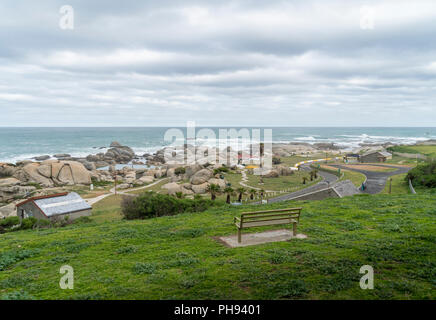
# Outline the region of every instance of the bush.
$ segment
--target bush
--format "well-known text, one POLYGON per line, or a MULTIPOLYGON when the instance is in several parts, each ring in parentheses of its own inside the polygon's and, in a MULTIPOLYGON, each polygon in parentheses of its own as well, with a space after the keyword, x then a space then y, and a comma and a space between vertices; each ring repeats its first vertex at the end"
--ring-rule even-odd
POLYGON ((174 173, 177 175, 185 174, 186 170, 184 167, 179 167, 175 169, 174 173))
POLYGON ((147 192, 135 198, 131 197, 124 197, 121 204, 123 217, 129 220, 134 219, 140 219, 164 216, 173 215, 185 212, 201 212, 214 205, 218 205, 215 202, 208 199, 179 199, 169 195, 159 194, 151 192, 147 192))
POLYGON ((272 163, 275 165, 277 165, 281 163, 281 159, 278 157, 273 157, 272 159, 272 163))
POLYGON ((214 174, 224 173, 228 173, 229 172, 229 168, 227 167, 222 167, 214 169, 214 174))
POLYGON ((6 228, 10 228, 12 227, 20 224, 20 220, 18 216, 13 216, 0 220, 0 226, 6 229, 6 228))
POLYGON ((409 171, 406 177, 406 181, 411 180, 414 186, 421 186, 429 188, 436 188, 436 160, 432 160, 424 164, 418 166, 409 171))
POLYGON ((33 217, 29 217, 22 220, 21 223, 20 229, 24 230, 28 229, 32 229, 36 223, 37 221, 37 219, 33 217))

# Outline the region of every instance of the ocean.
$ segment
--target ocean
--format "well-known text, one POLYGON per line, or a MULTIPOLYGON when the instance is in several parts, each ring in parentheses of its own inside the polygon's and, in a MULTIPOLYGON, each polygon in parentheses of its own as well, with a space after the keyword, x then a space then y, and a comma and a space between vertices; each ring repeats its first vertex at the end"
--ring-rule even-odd
MULTIPOLYGON (((30 159, 35 156, 65 153, 80 157, 105 151, 112 141, 117 141, 124 145, 131 146, 136 154, 151 153, 168 144, 164 140, 164 134, 169 128, 165 127, 89 128, 17 128, 0 128, 0 162, 14 162, 21 160, 30 159)), ((317 143, 322 142, 333 142, 345 147, 349 150, 358 147, 360 143, 380 143, 389 142, 401 144, 413 144, 417 142, 436 138, 436 127, 427 128, 423 127, 418 128, 406 127, 336 127, 276 127, 264 128, 254 127, 249 129, 272 129, 273 142, 280 142, 284 143, 297 142, 317 143)), ((210 128, 215 131, 218 137, 218 128, 210 128)), ((185 132, 187 128, 178 128, 185 132)), ((198 127, 197 131, 202 128, 198 127)))

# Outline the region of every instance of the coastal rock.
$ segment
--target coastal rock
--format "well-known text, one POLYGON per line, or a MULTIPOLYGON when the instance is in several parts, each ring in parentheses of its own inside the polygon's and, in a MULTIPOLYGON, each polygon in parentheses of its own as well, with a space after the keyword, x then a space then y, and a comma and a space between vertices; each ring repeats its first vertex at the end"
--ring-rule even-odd
POLYGON ((16 215, 16 210, 15 205, 17 204, 13 203, 12 203, 5 206, 0 207, 0 219, 5 218, 16 215))
POLYGON ((0 202, 5 202, 9 201, 13 199, 25 197, 29 195, 31 193, 37 189, 33 186, 24 186, 15 185, 11 186, 0 186, 0 202))
POLYGON ((153 182, 154 180, 153 176, 144 176, 139 179, 138 180, 142 181, 144 184, 148 184, 153 182))
POLYGON ((212 178, 213 179, 209 179, 208 182, 210 184, 214 184, 218 185, 221 189, 224 189, 226 186, 226 181, 224 179, 220 179, 212 178))
POLYGON ((55 185, 65 185, 84 184, 89 185, 91 182, 91 174, 80 162, 72 161, 57 161, 45 162, 44 164, 36 163, 32 163, 25 165, 21 171, 13 176, 24 182, 34 182, 39 184, 44 187, 51 187, 55 185))
POLYGON ((117 189, 126 189, 130 188, 131 185, 127 183, 125 183, 117 185, 117 189))
POLYGON ((192 176, 190 180, 191 184, 195 185, 199 185, 204 183, 206 182, 213 177, 213 173, 211 170, 205 169, 201 169, 201 170, 197 172, 192 176))
POLYGON ((0 179, 0 187, 9 186, 18 185, 22 182, 21 181, 15 178, 7 178, 3 179, 0 179))
POLYGON ((172 183, 168 183, 162 186, 162 189, 166 189, 168 192, 168 194, 173 195, 178 192, 183 192, 182 187, 182 186, 174 182, 170 182, 172 183))
POLYGON ((113 141, 112 143, 111 141, 110 148, 115 148, 122 147, 122 145, 117 141, 113 141))
POLYGON ((39 161, 43 161, 51 158, 50 157, 49 155, 44 155, 42 156, 38 156, 33 158, 34 160, 39 161))
POLYGON ((194 164, 185 167, 185 176, 188 178, 192 177, 194 174, 203 169, 203 166, 198 164, 194 164))
POLYGON ((264 176, 267 178, 276 178, 280 176, 280 175, 277 170, 272 170, 267 174, 264 176))
POLYGON ((41 165, 38 163, 32 163, 25 166, 24 166, 23 170, 26 175, 27 175, 27 181, 37 183, 44 187, 50 187, 54 186, 54 184, 52 180, 42 175, 38 172, 38 167, 41 165))
POLYGON ((199 194, 205 194, 209 185, 209 183, 205 182, 205 183, 197 185, 191 185, 191 188, 194 193, 199 194))
POLYGON ((52 156, 58 159, 63 158, 68 158, 72 156, 69 154, 56 154, 52 156))
POLYGON ((47 164, 41 164, 37 169, 38 173, 47 178, 50 178, 52 173, 51 170, 51 165, 47 164))
POLYGON ((0 164, 0 177, 10 177, 14 175, 17 170, 18 169, 13 166, 5 164, 0 164))

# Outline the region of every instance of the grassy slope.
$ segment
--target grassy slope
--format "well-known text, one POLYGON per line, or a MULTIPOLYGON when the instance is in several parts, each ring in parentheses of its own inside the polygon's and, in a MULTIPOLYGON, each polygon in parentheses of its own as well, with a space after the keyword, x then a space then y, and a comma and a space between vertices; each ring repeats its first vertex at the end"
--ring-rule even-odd
POLYGON ((378 195, 326 200, 317 202, 284 203, 265 206, 261 209, 304 206, 299 232, 308 235, 308 239, 233 249, 225 247, 213 239, 214 236, 234 234, 233 216, 249 208, 231 207, 216 208, 204 213, 186 214, 139 221, 123 221, 118 214, 118 201, 114 196, 103 200, 96 209, 94 219, 100 222, 39 231, 22 231, 0 235, 0 265, 5 264, 4 270, 0 272, 0 297, 12 292, 21 291, 37 298, 48 299, 98 299, 102 298, 125 299, 244 299, 248 298, 271 299, 301 298, 318 299, 371 299, 384 298, 389 299, 436 298, 434 283, 436 267, 436 226, 434 222, 436 213, 436 198, 431 195, 378 195), (367 263, 375 268, 375 290, 361 290, 359 286, 359 268, 367 263), (60 277, 59 268, 65 264, 73 265, 75 274, 75 290, 61 290, 58 285, 60 277), (28 256, 18 256, 24 249, 28 256), (8 260, 11 256, 16 258, 15 262, 8 260))
MULTIPOLYGON (((392 179, 392 191, 391 189, 392 194, 407 194, 410 192, 409 187, 406 181, 405 182, 405 178, 407 174, 403 174, 397 175, 391 177, 392 179)), ((384 194, 388 194, 389 192, 389 180, 388 180, 384 189, 382 192, 384 194)))
POLYGON ((419 145, 417 146, 398 146, 391 148, 395 151, 403 153, 409 153, 413 154, 418 153, 429 156, 433 158, 436 158, 436 146, 427 145, 419 145))

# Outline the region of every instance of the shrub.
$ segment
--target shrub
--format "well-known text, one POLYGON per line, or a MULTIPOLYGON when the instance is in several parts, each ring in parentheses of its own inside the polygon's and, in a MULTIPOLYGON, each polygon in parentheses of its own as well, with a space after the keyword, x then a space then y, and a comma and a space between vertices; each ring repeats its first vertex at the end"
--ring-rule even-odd
POLYGON ((36 223, 37 221, 37 219, 33 217, 29 217, 22 220, 21 223, 20 229, 24 230, 28 229, 32 229, 36 223))
POLYGON ((93 222, 93 221, 90 217, 86 216, 83 216, 78 218, 73 221, 74 224, 83 224, 93 222))
POLYGON ((228 173, 229 172, 229 168, 227 167, 221 167, 214 169, 214 174, 224 173, 228 173))
POLYGON ((414 186, 421 186, 429 188, 436 188, 436 160, 432 160, 424 164, 418 166, 409 171, 406 177, 406 181, 411 180, 414 186))
POLYGON ((213 201, 206 199, 180 199, 170 196, 171 195, 158 194, 151 192, 147 192, 135 198, 131 197, 124 197, 121 204, 122 212, 125 219, 140 219, 164 216, 173 215, 184 212, 199 212, 204 211, 211 206, 216 205, 213 201))
POLYGON ((6 229, 6 228, 10 228, 16 225, 18 225, 20 224, 20 220, 18 216, 13 216, 0 220, 0 226, 6 229))
POLYGON ((281 159, 278 157, 273 157, 272 159, 272 163, 275 165, 277 165, 281 163, 281 159))
POLYGON ((175 169, 174 173, 177 175, 185 174, 186 170, 184 167, 179 167, 175 169))

